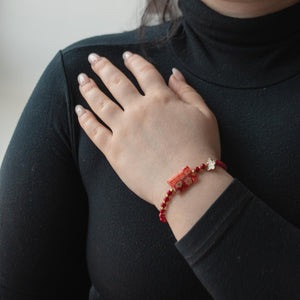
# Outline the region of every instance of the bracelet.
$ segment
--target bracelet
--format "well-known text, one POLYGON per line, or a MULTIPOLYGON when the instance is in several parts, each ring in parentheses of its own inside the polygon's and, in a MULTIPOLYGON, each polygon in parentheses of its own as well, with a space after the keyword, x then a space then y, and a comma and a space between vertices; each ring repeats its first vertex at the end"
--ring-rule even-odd
POLYGON ((166 210, 167 206, 175 194, 183 194, 186 190, 188 188, 193 184, 198 181, 198 176, 201 170, 210 171, 214 170, 217 165, 227 170, 227 166, 223 162, 219 160, 214 160, 209 157, 207 162, 195 167, 196 168, 192 170, 187 166, 182 169, 176 174, 170 178, 167 182, 171 187, 166 193, 160 208, 159 217, 161 222, 167 223, 166 216, 165 218, 166 210))

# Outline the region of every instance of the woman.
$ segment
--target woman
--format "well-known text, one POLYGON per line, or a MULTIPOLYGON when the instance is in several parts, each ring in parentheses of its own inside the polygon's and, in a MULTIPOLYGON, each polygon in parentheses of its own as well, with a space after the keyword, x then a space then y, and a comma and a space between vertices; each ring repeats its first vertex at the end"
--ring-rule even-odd
POLYGON ((300 261, 299 152, 300 64, 300 1, 272 0, 264 1, 178 0, 182 16, 160 25, 146 27, 145 40, 141 42, 134 31, 91 38, 74 44, 59 52, 44 72, 22 114, 5 155, 0 174, 0 291, 1 299, 180 299, 297 299, 300 294, 300 261), (162 202, 170 186, 166 181, 187 165, 193 170, 207 161, 210 156, 213 162, 221 159, 227 166, 218 165, 210 173, 202 169, 195 182, 183 194, 173 195, 161 215, 162 202), (77 104, 85 107, 84 113, 76 117, 77 104), (168 33, 168 42, 156 43, 168 33))

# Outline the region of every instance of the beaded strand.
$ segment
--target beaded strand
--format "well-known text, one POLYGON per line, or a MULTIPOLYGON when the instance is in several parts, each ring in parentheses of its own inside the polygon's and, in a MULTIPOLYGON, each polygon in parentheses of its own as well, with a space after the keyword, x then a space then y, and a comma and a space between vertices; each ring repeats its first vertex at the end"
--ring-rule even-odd
POLYGON ((195 167, 191 172, 188 166, 187 166, 181 170, 175 175, 166 182, 172 186, 166 193, 160 208, 159 215, 160 222, 167 223, 166 216, 166 211, 168 204, 169 206, 170 201, 176 193, 181 194, 190 186, 198 180, 197 176, 199 175, 201 171, 203 172, 204 170, 209 171, 214 170, 217 165, 227 170, 226 164, 219 160, 213 160, 209 157, 207 162, 195 167), (178 181, 177 178, 181 178, 178 181))

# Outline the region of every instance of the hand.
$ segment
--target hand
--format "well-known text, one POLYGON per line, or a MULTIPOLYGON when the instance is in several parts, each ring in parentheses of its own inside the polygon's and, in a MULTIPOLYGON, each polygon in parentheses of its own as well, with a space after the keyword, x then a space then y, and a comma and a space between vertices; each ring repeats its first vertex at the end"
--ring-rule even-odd
POLYGON ((83 74, 78 75, 80 92, 91 108, 111 130, 99 123, 92 112, 86 109, 82 109, 82 113, 79 117, 79 123, 91 140, 103 153, 115 171, 121 179, 133 192, 146 201, 154 205, 161 202, 165 193, 171 187, 165 182, 182 168, 189 164, 191 169, 200 164, 207 161, 207 158, 220 159, 220 137, 216 118, 207 106, 201 96, 190 86, 186 82, 181 73, 177 71, 177 77, 183 80, 178 80, 174 75, 170 76, 168 86, 154 66, 138 54, 129 53, 128 57, 123 55, 125 66, 133 73, 145 95, 141 95, 129 79, 105 57, 101 57, 95 54, 90 54, 89 59, 93 71, 98 75, 114 97, 121 105, 124 110, 101 91, 92 79, 83 74))

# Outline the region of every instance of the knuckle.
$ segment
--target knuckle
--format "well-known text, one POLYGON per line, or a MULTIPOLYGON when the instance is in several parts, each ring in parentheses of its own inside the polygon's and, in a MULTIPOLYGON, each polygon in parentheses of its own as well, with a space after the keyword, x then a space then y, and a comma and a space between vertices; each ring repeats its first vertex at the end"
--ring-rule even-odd
POLYGON ((90 133, 91 137, 96 137, 99 133, 99 127, 98 126, 94 126, 93 129, 92 127, 90 133))
POLYGON ((88 82, 83 86, 81 88, 84 94, 88 94, 96 87, 95 82, 91 79, 90 78, 89 82, 88 82))
POLYGON ((92 108, 94 110, 99 111, 103 109, 105 105, 105 100, 100 97, 102 96, 98 94, 97 90, 98 88, 96 84, 91 82, 92 83, 87 84, 90 86, 85 87, 84 96, 87 101, 92 108))
POLYGON ((189 85, 183 85, 185 86, 181 87, 180 92, 181 93, 183 94, 194 93, 193 87, 192 89, 189 85))
POLYGON ((169 102, 171 98, 170 95, 171 95, 169 91, 164 89, 156 89, 152 92, 152 96, 154 100, 157 100, 163 102, 169 102))
POLYGON ((133 66, 135 66, 141 62, 140 57, 140 56, 134 53, 132 53, 134 54, 130 56, 126 61, 128 63, 132 65, 133 66))
POLYGON ((138 65, 138 72, 140 72, 142 74, 148 74, 154 71, 154 70, 153 66, 149 63, 142 63, 142 65, 141 63, 139 67, 138 65))
MULTIPOLYGON (((149 113, 151 113, 151 105, 148 105, 143 104, 136 106, 132 108, 131 112, 131 116, 135 116, 130 119, 134 120, 133 119, 137 120, 140 124, 149 124, 149 113)), ((125 127, 124 129, 126 129, 125 127)))
POLYGON ((208 109, 205 113, 208 119, 214 121, 216 121, 216 118, 214 114, 211 110, 208 109))
POLYGON ((104 57, 103 57, 98 61, 97 62, 97 63, 92 66, 93 70, 97 73, 103 72, 103 70, 107 68, 109 65, 109 60, 104 57))
POLYGON ((88 127, 91 120, 91 117, 89 111, 86 111, 81 117, 81 121, 80 121, 83 127, 87 128, 88 127))
POLYGON ((102 111, 103 111, 106 106, 106 101, 104 101, 100 99, 101 100, 96 101, 95 106, 94 104, 95 109, 97 112, 102 111))
POLYGON ((120 74, 116 74, 111 77, 111 82, 116 85, 118 85, 123 82, 122 77, 120 74))
POLYGON ((149 106, 150 105, 148 105, 144 102, 138 105, 133 107, 132 110, 133 111, 135 112, 135 115, 140 116, 143 118, 148 112, 149 106))
POLYGON ((147 61, 139 55, 137 54, 133 54, 128 60, 128 62, 132 67, 137 68, 139 69, 137 70, 141 72, 146 71, 146 72, 153 69, 154 67, 151 63, 147 61))

